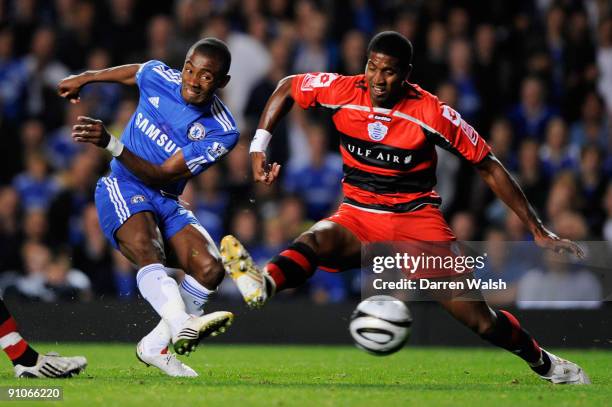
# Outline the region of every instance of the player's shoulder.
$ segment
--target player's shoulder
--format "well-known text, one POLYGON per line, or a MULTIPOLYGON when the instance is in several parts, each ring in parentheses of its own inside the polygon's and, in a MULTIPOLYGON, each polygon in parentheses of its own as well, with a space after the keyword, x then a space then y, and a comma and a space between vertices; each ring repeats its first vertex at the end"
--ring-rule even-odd
POLYGON ((223 129, 224 132, 233 132, 237 131, 237 127, 236 122, 230 110, 222 101, 217 95, 214 95, 210 107, 210 112, 211 116, 216 124, 218 128, 223 129))
POLYGON ((439 109, 440 101, 436 95, 428 91, 417 84, 408 82, 406 88, 406 100, 408 101, 408 105, 412 105, 416 104, 423 109, 439 109))
POLYGON ((297 89, 303 92, 313 91, 319 89, 330 88, 337 92, 338 91, 350 92, 358 89, 363 90, 367 89, 364 75, 347 76, 335 73, 327 72, 313 72, 296 75, 297 85, 297 89))
POLYGON ((152 60, 142 63, 136 75, 137 80, 139 84, 147 83, 151 83, 153 82, 161 84, 166 84, 175 86, 181 83, 181 72, 168 66, 164 62, 157 60, 152 60))
POLYGON ((408 83, 406 91, 407 95, 405 101, 400 108, 401 112, 416 116, 427 123, 429 123, 436 120, 443 115, 452 116, 453 109, 449 108, 445 103, 441 102, 439 98, 434 94, 413 83, 408 83))
POLYGON ((214 95, 212 100, 206 107, 203 115, 195 123, 191 125, 188 131, 188 135, 191 140, 196 140, 205 136, 215 136, 224 137, 228 139, 237 137, 239 133, 236 122, 230 110, 221 100, 217 95, 214 95))

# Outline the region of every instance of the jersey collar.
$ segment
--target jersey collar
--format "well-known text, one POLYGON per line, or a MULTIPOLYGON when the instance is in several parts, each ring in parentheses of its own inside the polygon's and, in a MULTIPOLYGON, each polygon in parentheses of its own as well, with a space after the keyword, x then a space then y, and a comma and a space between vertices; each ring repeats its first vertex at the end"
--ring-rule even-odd
POLYGON ((372 101, 370 95, 370 89, 368 84, 366 84, 367 91, 366 92, 366 104, 369 109, 371 114, 376 113, 392 116, 401 106, 405 98, 400 98, 391 109, 387 108, 373 106, 372 101))
POLYGON ((371 99, 370 92, 370 88, 369 84, 365 79, 365 74, 364 77, 364 81, 366 89, 365 96, 366 94, 366 106, 370 109, 370 113, 379 113, 391 116, 400 108, 404 101, 405 97, 401 97, 394 105, 392 108, 374 107, 371 99))

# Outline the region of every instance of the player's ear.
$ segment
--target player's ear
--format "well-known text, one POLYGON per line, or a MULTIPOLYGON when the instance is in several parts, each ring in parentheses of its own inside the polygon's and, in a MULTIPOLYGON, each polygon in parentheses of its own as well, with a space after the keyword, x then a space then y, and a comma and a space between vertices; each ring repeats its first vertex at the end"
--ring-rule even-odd
POLYGON ((231 78, 231 76, 229 75, 225 75, 225 77, 221 80, 219 85, 218 88, 223 88, 227 85, 231 78))

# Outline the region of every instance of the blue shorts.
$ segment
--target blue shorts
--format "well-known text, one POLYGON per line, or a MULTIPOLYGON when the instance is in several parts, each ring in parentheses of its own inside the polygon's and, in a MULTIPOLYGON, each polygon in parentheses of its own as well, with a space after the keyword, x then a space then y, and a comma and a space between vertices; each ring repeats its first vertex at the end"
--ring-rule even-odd
POLYGON ((190 224, 201 225, 192 212, 186 209, 176 200, 162 195, 160 191, 133 180, 124 178, 117 178, 112 174, 99 179, 96 186, 95 199, 100 225, 106 237, 117 250, 119 245, 115 237, 117 230, 134 214, 148 210, 154 214, 163 237, 167 241, 186 226, 190 224))

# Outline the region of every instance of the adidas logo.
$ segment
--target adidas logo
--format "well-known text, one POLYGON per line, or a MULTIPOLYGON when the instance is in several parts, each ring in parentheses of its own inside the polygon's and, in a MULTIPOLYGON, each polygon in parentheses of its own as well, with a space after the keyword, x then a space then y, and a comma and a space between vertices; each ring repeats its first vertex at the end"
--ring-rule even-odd
POLYGON ((159 108, 159 97, 157 96, 153 96, 155 97, 149 97, 148 100, 155 108, 159 108))

